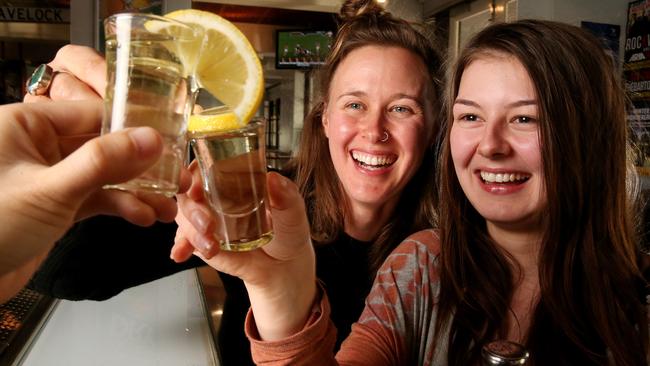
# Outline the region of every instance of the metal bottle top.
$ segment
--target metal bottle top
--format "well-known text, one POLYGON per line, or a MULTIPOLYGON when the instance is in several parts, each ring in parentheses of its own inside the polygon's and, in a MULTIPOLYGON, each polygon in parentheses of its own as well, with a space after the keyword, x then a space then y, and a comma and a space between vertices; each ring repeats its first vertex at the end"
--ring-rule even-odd
POLYGON ((505 340, 498 340, 489 343, 483 346, 482 351, 483 365, 487 366, 500 365, 525 365, 529 357, 529 352, 521 345, 517 343, 505 340))

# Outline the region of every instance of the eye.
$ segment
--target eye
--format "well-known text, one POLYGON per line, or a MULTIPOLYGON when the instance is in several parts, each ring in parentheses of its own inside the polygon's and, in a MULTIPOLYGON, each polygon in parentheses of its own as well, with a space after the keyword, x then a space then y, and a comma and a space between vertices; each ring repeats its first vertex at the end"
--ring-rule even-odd
POLYGON ((395 106, 390 109, 391 112, 404 113, 413 113, 413 111, 410 107, 404 106, 395 106))
POLYGON ((529 116, 518 116, 513 120, 517 123, 526 124, 536 123, 537 121, 537 119, 533 117, 529 116))
POLYGON ((457 119, 460 121, 470 122, 474 122, 479 120, 479 118, 477 115, 473 114, 466 114, 459 116, 457 119))
POLYGON ((360 103, 355 102, 351 102, 345 105, 347 109, 355 110, 359 110, 363 109, 363 105, 360 103))

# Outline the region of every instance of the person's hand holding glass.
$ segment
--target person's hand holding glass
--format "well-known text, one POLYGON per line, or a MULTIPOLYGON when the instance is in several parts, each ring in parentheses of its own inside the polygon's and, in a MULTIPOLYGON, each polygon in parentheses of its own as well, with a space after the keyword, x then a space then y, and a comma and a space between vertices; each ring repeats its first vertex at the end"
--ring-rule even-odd
MULTIPOLYGON (((202 174, 201 181, 212 213, 219 223, 214 233, 222 249, 238 251, 254 249, 268 242, 272 235, 271 225, 265 209, 266 192, 265 173, 264 124, 262 120, 249 121, 259 103, 260 92, 245 93, 240 99, 253 99, 252 101, 230 100, 229 94, 220 92, 230 86, 217 80, 226 70, 206 71, 205 59, 214 53, 214 34, 202 30, 217 25, 229 29, 230 24, 196 11, 184 11, 165 17, 142 14, 117 14, 105 20, 108 81, 105 103, 106 107, 103 132, 107 133, 134 126, 146 125, 156 128, 167 142, 163 156, 155 167, 135 180, 110 187, 122 189, 151 191, 168 195, 176 194, 178 173, 184 158, 187 122, 199 82, 223 98, 229 106, 216 110, 200 112, 199 121, 223 120, 225 112, 236 122, 227 126, 200 124, 200 128, 190 131, 190 141, 202 174), (235 115, 230 108, 241 114, 235 115)), ((261 67, 253 49, 243 49, 254 52, 252 58, 258 64, 253 67, 261 84, 261 67)), ((221 52, 238 53, 236 47, 229 51, 225 45, 221 52)), ((222 41, 233 35, 220 35, 222 41)))
POLYGON ((179 172, 184 160, 186 125, 193 103, 194 83, 193 79, 197 60, 197 53, 203 38, 203 31, 172 19, 146 14, 121 13, 108 17, 105 21, 107 73, 107 84, 105 100, 105 111, 102 133, 109 133, 138 126, 154 127, 163 137, 166 145, 162 156, 155 166, 134 180, 107 187, 127 190, 153 192, 171 196, 178 191, 179 172))

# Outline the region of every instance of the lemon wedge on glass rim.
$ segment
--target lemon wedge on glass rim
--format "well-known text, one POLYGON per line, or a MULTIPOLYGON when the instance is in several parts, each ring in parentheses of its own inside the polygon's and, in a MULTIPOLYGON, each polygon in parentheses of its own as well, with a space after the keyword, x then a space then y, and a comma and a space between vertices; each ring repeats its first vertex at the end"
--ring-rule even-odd
POLYGON ((201 134, 209 132, 234 130, 242 127, 242 124, 239 118, 225 106, 221 106, 203 111, 199 113, 192 114, 189 119, 188 130, 191 133, 196 133, 201 134))
POLYGON ((262 100, 264 89, 264 81, 261 63, 256 52, 246 37, 237 27, 227 20, 213 13, 194 9, 185 9, 169 13, 164 16, 179 21, 189 25, 202 28, 204 32, 204 40, 200 50, 188 51, 198 53, 196 76, 199 85, 227 106, 231 112, 227 112, 215 114, 198 114, 190 116, 189 132, 205 132, 219 130, 227 130, 241 127, 250 121, 255 114, 262 100))

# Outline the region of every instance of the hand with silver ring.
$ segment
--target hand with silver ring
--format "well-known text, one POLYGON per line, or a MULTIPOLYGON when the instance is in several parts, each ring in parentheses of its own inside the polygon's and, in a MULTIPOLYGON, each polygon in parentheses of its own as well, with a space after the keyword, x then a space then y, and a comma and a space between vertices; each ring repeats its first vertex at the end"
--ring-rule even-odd
POLYGON ((59 50, 53 60, 38 67, 28 82, 28 91, 24 98, 24 102, 33 102, 57 100, 98 100, 103 98, 106 85, 106 64, 104 58, 92 48, 76 45, 66 45, 59 50), (31 91, 29 85, 32 85, 31 91))

